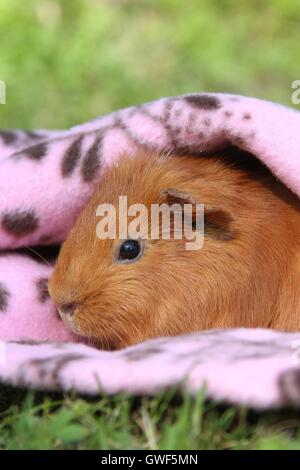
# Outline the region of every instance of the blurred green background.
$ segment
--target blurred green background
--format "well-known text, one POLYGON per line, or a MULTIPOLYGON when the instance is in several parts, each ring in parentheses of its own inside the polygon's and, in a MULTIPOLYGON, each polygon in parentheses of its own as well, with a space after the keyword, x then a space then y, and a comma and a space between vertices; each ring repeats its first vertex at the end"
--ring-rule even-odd
MULTIPOLYGON (((119 108, 155 99, 162 96, 198 91, 210 91, 239 93, 277 101, 291 106, 291 83, 300 78, 300 0, 252 0, 248 2, 234 0, 0 0, 0 80, 5 80, 7 87, 7 105, 0 105, 0 128, 66 128, 119 108)), ((57 402, 45 396, 37 406, 30 398, 26 401, 0 388, 0 448, 20 449, 37 448, 152 448, 172 449, 215 448, 247 449, 251 448, 300 449, 300 414, 293 411, 291 415, 270 413, 255 419, 244 410, 228 408, 223 411, 215 410, 214 405, 205 405, 186 398, 180 406, 171 406, 166 398, 146 399, 138 405, 122 397, 89 402, 76 398, 62 398, 57 402)))
POLYGON ((291 106, 291 82, 300 78, 299 61, 300 39, 300 0, 283 0, 241 2, 230 0, 57 0, 0 0, 0 79, 5 81, 7 86, 7 105, 0 105, 0 127, 53 128, 69 127, 121 107, 152 100, 161 96, 197 91, 221 91, 245 94, 277 101, 291 106))

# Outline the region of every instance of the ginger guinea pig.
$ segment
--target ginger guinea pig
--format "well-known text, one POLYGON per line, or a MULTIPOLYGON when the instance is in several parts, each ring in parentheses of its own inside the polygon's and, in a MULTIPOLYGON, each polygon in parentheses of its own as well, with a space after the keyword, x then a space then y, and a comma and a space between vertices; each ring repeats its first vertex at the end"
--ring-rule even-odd
MULTIPOLYGON (((105 173, 91 200, 81 214, 61 250, 49 286, 50 294, 67 326, 73 331, 108 349, 121 348, 154 337, 173 335, 213 328, 242 327, 267 327, 285 330, 296 330, 300 328, 300 224, 299 199, 292 194, 265 169, 255 171, 230 163, 224 157, 163 157, 151 154, 141 154, 130 158, 124 157, 105 173), (119 198, 122 194, 128 197, 128 206, 138 203, 145 205, 150 213, 152 204, 191 204, 193 208, 198 203, 204 204, 204 244, 200 250, 186 250, 186 239, 144 237, 128 239, 99 239, 96 231, 99 221, 96 209, 102 204, 109 204, 116 208, 116 221, 120 215, 119 198)), ((195 228, 195 210, 187 222, 195 228)))

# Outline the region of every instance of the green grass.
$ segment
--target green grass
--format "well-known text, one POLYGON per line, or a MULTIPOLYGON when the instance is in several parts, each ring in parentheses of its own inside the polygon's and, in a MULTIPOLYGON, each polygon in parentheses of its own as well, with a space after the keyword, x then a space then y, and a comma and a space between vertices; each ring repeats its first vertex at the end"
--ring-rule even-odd
POLYGON ((7 83, 7 104, 0 109, 0 127, 68 127, 121 107, 154 99, 164 95, 171 95, 200 90, 236 92, 278 101, 291 105, 291 82, 299 78, 299 0, 283 0, 240 2, 229 0, 67 0, 0 0, 0 78, 7 83))
MULTIPOLYGON (((49 128, 66 128, 115 109, 164 96, 204 90, 240 93, 278 101, 291 106, 291 83, 299 77, 299 0, 284 0, 240 2, 229 0, 63 0, 0 0, 0 78, 7 84, 7 104, 0 107, 0 127, 49 128)), ((185 397, 183 401, 162 395, 158 398, 139 400, 123 397, 110 398, 100 397, 92 401, 69 396, 28 395, 11 389, 1 389, 0 448, 21 449, 38 448, 169 448, 233 449, 266 448, 287 449, 300 447, 299 423, 300 413, 293 411, 275 412, 256 415, 249 411, 203 402, 202 395, 195 401, 185 397)))
POLYGON ((65 397, 41 394, 35 396, 31 393, 24 396, 23 392, 10 390, 10 401, 6 389, 3 394, 0 428, 0 449, 18 450, 23 449, 151 449, 185 449, 199 449, 203 450, 234 449, 242 450, 249 449, 300 449, 300 412, 289 410, 274 414, 256 414, 249 410, 205 402, 203 391, 194 399, 186 395, 182 399, 173 392, 166 393, 154 398, 142 398, 136 399, 122 395, 113 398, 99 397, 91 400, 70 396, 65 397))

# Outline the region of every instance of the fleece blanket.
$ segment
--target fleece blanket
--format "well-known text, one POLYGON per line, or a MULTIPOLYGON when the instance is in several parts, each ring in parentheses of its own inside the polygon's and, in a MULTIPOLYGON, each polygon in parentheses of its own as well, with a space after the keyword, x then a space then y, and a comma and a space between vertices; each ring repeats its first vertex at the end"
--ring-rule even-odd
POLYGON ((259 329, 215 330, 171 338, 159 338, 118 351, 101 351, 81 342, 65 328, 49 298, 46 284, 53 267, 52 263, 28 256, 30 246, 56 244, 64 241, 77 216, 91 196, 105 169, 124 154, 131 155, 142 149, 166 152, 202 155, 234 146, 251 153, 260 159, 284 183, 300 197, 300 112, 280 105, 252 98, 222 94, 194 94, 165 98, 153 102, 117 111, 66 131, 42 131, 31 132, 3 130, 0 134, 0 380, 6 384, 43 390, 75 391, 85 394, 128 392, 134 394, 152 394, 173 386, 195 393, 204 387, 209 398, 260 408, 300 405, 300 335, 259 329))

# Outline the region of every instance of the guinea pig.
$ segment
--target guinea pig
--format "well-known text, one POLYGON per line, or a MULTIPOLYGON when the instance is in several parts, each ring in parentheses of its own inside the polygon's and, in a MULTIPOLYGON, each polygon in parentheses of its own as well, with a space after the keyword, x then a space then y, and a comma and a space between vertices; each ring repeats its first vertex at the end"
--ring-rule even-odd
MULTIPOLYGON (((112 167, 106 171, 101 182, 62 246, 49 286, 49 292, 64 322, 72 331, 97 343, 105 349, 118 349, 155 337, 170 336, 207 329, 237 327, 260 327, 284 330, 296 330, 300 328, 300 200, 286 188, 265 168, 254 170, 232 162, 220 155, 207 157, 191 156, 165 156, 141 153, 134 157, 123 157, 112 167), (161 225, 160 236, 155 239, 150 238, 151 220, 148 229, 148 237, 123 237, 99 238, 97 231, 99 220, 98 205, 109 204, 115 208, 118 219, 123 209, 118 206, 120 195, 127 196, 128 205, 142 204, 150 211, 153 204, 181 207, 188 203, 192 209, 204 203, 204 243, 200 249, 187 250, 185 237, 164 239, 161 225)), ((197 210, 192 210, 187 222, 192 230, 200 228, 196 225, 197 210)))

